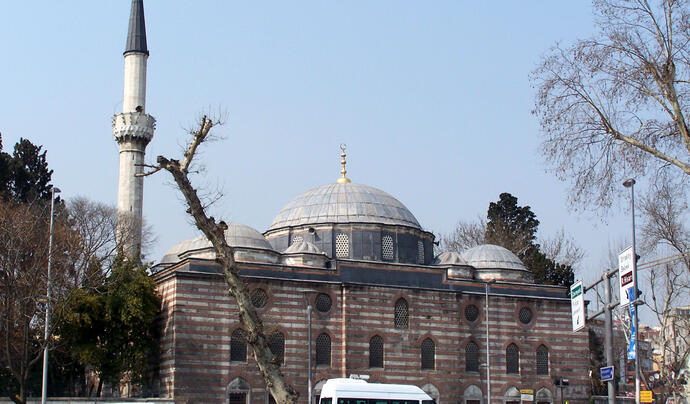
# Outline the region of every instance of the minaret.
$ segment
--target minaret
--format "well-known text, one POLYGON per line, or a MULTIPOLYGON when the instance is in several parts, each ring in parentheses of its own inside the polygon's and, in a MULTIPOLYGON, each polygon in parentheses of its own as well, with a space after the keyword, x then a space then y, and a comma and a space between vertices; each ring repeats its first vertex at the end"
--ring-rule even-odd
POLYGON ((130 259, 140 253, 142 232, 143 178, 135 176, 136 172, 142 174, 146 147, 152 138, 155 126, 155 118, 145 113, 147 59, 149 55, 147 46, 144 15, 143 0, 132 0, 126 48, 124 54, 124 92, 122 113, 113 116, 113 134, 119 146, 119 163, 117 244, 130 259))

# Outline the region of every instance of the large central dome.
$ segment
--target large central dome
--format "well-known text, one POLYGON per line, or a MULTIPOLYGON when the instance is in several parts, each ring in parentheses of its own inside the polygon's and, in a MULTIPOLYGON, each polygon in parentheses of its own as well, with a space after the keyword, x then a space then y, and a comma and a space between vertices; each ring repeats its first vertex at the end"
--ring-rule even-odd
POLYGON ((367 185, 347 182, 323 185, 308 191, 296 197, 282 209, 274 219, 268 230, 269 231, 285 227, 324 223, 370 223, 400 225, 421 229, 420 225, 412 213, 397 199, 385 192, 367 185))

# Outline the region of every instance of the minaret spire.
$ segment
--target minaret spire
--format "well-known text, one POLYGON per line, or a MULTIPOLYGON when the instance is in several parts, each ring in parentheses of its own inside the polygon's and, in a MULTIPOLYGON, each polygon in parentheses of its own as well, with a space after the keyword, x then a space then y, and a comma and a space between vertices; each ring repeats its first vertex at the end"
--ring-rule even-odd
POLYGON ((132 1, 126 47, 124 54, 131 52, 137 52, 149 55, 147 46, 145 22, 144 13, 143 0, 134 0, 132 1))
POLYGON ((146 80, 148 52, 145 27, 143 0, 133 0, 132 2, 126 46, 124 54, 124 87, 122 113, 113 116, 113 133, 120 150, 118 193, 118 213, 117 244, 129 258, 135 258, 141 251, 143 196, 143 178, 136 175, 143 172, 145 149, 152 138, 155 127, 155 118, 145 113, 146 101, 146 80))

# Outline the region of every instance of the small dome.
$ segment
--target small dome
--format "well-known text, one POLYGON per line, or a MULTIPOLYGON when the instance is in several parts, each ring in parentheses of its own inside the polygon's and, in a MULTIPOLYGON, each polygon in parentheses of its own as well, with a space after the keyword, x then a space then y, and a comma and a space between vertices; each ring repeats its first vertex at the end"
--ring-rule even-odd
POLYGON ((319 249, 316 245, 307 241, 300 241, 294 243, 289 247, 282 252, 285 254, 297 254, 301 253, 318 254, 324 254, 324 252, 319 249))
POLYGON ((269 231, 285 227, 325 223, 370 223, 400 225, 422 229, 412 213, 397 199, 383 191, 367 185, 351 183, 335 183, 321 186, 308 191, 296 197, 283 208, 274 219, 268 230, 269 231))
MULTIPOLYGON (((270 244, 261 233, 251 227, 238 223, 229 223, 225 235, 226 240, 231 247, 248 248, 268 250, 274 250, 270 244)), ((211 244, 203 234, 191 239, 185 240, 175 245, 167 251, 159 263, 173 263, 179 261, 179 256, 187 252, 210 248, 211 244)))
POLYGON ((447 251, 438 255, 433 262, 432 265, 467 265, 467 263, 462 257, 459 253, 452 251, 447 251))
POLYGON ((474 247, 463 252, 461 256, 467 263, 477 269, 509 269, 526 271, 526 268, 517 256, 507 249, 500 246, 489 244, 485 244, 474 247))

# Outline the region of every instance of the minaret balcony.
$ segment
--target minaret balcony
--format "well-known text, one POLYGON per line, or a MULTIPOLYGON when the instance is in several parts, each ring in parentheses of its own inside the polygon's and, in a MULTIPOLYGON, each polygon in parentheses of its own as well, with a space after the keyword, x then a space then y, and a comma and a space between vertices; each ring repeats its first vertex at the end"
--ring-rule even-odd
POLYGON ((128 112, 114 115, 112 121, 113 132, 115 139, 118 143, 123 141, 132 140, 137 140, 148 144, 152 138, 154 133, 156 120, 153 116, 140 112, 128 112))

